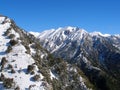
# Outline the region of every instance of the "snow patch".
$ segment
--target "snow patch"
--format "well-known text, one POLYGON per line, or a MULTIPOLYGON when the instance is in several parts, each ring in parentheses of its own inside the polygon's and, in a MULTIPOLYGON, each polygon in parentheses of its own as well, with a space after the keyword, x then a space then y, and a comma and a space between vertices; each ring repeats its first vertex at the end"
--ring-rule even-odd
POLYGON ((51 81, 54 77, 55 78, 57 79, 57 78, 51 71, 50 69, 50 75, 51 81))
POLYGON ((38 37, 40 33, 38 32, 34 32, 30 31, 29 33, 35 36, 36 37, 38 37))
POLYGON ((112 35, 108 34, 103 34, 100 32, 96 32, 96 31, 92 33, 90 33, 90 35, 95 36, 99 36, 108 37, 112 35))

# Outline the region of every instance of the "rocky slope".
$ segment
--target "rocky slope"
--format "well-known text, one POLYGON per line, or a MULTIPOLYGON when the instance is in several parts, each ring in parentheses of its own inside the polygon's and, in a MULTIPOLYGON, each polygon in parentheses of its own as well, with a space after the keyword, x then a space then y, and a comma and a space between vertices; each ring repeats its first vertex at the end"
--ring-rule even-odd
POLYGON ((63 60, 60 58, 55 58, 46 50, 40 46, 40 42, 32 35, 21 29, 15 24, 15 22, 7 17, 0 15, 0 90, 47 90, 88 90, 95 89, 94 85, 90 83, 90 82, 88 79, 81 70, 82 69, 78 68, 75 64, 70 64, 64 60, 63 60))
MULTIPOLYGON (((119 90, 120 86, 120 63, 120 36, 118 33, 118 35, 100 34, 102 33, 98 32, 89 33, 83 29, 80 29, 76 27, 66 27, 64 28, 59 28, 56 30, 50 30, 44 31, 39 34, 39 36, 37 32, 36 38, 37 37, 41 43, 41 45, 49 51, 56 57, 60 57, 64 59, 68 62, 72 64, 76 64, 84 73, 89 79, 93 85, 94 83, 95 87, 97 87, 98 90, 119 90)), ((33 31, 32 34, 34 34, 33 31)))

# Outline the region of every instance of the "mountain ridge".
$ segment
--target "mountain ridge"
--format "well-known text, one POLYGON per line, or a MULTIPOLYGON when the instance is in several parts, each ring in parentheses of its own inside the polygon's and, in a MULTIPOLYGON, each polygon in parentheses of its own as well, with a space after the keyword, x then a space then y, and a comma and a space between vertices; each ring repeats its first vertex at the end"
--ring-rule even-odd
POLYGON ((52 56, 49 52, 40 45, 40 43, 37 38, 36 38, 31 34, 29 33, 17 26, 13 20, 5 16, 0 16, 0 42, 0 90, 7 90, 5 89, 12 90, 79 90, 77 89, 86 90, 90 90, 94 88, 95 88, 93 84, 92 85, 88 79, 79 68, 75 65, 70 64, 67 62, 66 62, 60 58, 56 58, 52 56))
POLYGON ((69 30, 77 28, 80 30, 83 30, 88 33, 92 35, 93 33, 94 37, 96 35, 106 36, 104 37, 111 36, 119 36, 120 34, 110 34, 104 33, 104 34, 98 31, 88 32, 84 29, 82 29, 78 27, 67 26, 65 27, 60 27, 56 29, 50 29, 44 30, 40 32, 38 32, 30 31, 30 33, 36 36, 37 37, 39 37, 39 33, 40 34, 44 32, 51 31, 61 30, 59 29, 65 30, 69 30), (35 35, 35 34, 36 34, 37 35, 35 35))
POLYGON ((92 83, 96 85, 96 87, 100 89, 101 90, 118 90, 120 82, 118 80, 120 79, 119 75, 120 71, 120 48, 120 36, 118 33, 118 35, 100 34, 102 33, 98 32, 89 33, 83 29, 76 28, 72 27, 67 27, 69 28, 60 28, 56 30, 51 30, 41 32, 37 38, 38 38, 42 46, 48 50, 50 52, 56 57, 59 57, 64 59, 68 62, 73 64, 73 63, 77 65, 82 70, 92 83), (94 73, 97 72, 96 74, 94 73))
MULTIPOLYGON (((107 38, 111 37, 120 38, 120 34, 111 35, 109 34, 103 34, 99 32, 95 32, 97 31, 90 33, 89 33, 83 29, 79 29, 78 27, 72 27, 68 26, 70 27, 60 28, 59 28, 55 30, 56 29, 46 30, 40 33, 37 32, 37 34, 34 32, 29 32, 34 35, 42 41, 42 39, 46 39, 46 41, 48 37, 50 41, 50 37, 52 42, 52 39, 56 38, 59 39, 63 40, 63 43, 66 39, 66 38, 70 40, 74 39, 75 40, 79 39, 79 41, 82 37, 82 34, 84 37, 84 34, 90 35, 92 37, 96 36, 97 37, 107 37, 105 38, 109 37, 107 38), (68 34, 70 35, 67 35, 68 34)), ((44 48, 44 45, 43 46, 44 48)))

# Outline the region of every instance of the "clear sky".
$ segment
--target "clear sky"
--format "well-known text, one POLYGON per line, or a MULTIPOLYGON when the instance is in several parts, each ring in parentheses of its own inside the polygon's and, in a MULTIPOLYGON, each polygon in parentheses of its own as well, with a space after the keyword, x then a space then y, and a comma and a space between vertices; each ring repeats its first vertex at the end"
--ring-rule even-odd
POLYGON ((103 33, 116 34, 120 34, 120 0, 0 0, 0 14, 5 15, 13 19, 17 24, 19 26, 24 29, 28 31, 33 31, 40 32, 43 30, 54 28, 69 26, 75 26, 80 28, 84 28, 87 32, 99 31, 103 33))

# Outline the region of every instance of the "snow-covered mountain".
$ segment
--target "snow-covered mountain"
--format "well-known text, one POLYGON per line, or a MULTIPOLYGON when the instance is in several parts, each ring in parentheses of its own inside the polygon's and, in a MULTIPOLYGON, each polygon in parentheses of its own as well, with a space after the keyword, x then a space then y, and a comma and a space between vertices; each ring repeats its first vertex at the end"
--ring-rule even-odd
MULTIPOLYGON (((26 40, 22 40, 21 41, 21 36, 23 36, 23 39, 24 39, 24 34, 26 34, 28 34, 27 33, 21 30, 16 26, 15 25, 13 21, 6 17, 2 16, 0 16, 0 58, 1 62, 0 73, 1 75, 0 80, 2 81, 1 83, 0 90, 4 90, 6 88, 11 88, 17 90, 24 90, 28 88, 37 88, 43 90, 44 90, 44 87, 42 86, 42 82, 41 80, 45 77, 40 73, 38 73, 38 66, 34 64, 35 62, 34 58, 31 56, 37 52, 34 49, 34 48, 29 48, 35 43, 33 42, 27 46, 24 45, 28 43, 29 42, 23 42, 26 40), (30 66, 30 65, 34 67, 34 73, 36 73, 32 75, 28 74, 27 73, 28 66, 30 66), (40 78, 40 80, 36 82, 35 82, 31 79, 35 76, 33 75, 38 75, 40 78), (28 54, 28 47, 30 50, 30 54, 28 54)), ((44 52, 40 52, 41 56, 45 55, 45 53, 44 52)))
MULTIPOLYGON (((79 43, 77 44, 83 43, 81 42, 85 42, 82 40, 86 37, 89 37, 89 39, 93 40, 92 38, 94 37, 101 38, 99 37, 104 38, 112 39, 113 41, 116 40, 114 43, 117 41, 117 43, 119 43, 120 35, 120 34, 117 35, 103 34, 99 32, 95 32, 89 33, 83 29, 80 29, 76 27, 69 27, 71 26, 63 28, 58 28, 57 30, 53 29, 44 31, 40 33, 30 32, 30 33, 34 35, 38 38, 39 38, 41 42, 44 41, 44 43, 42 43, 43 47, 48 48, 46 49, 52 52, 52 53, 55 52, 55 51, 60 49, 60 48, 65 46, 65 44, 67 44, 69 42, 76 41, 76 39, 79 43)), ((120 45, 116 45, 119 47, 120 45)))
POLYGON ((36 36, 39 40, 41 45, 49 51, 56 57, 60 57, 64 59, 68 62, 73 64, 73 63, 77 65, 85 74, 89 79, 98 89, 103 90, 120 90, 117 88, 120 88, 119 86, 120 82, 119 83, 120 77, 119 78, 120 74, 120 34, 117 35, 103 34, 99 32, 88 33, 88 32, 83 29, 80 29, 76 27, 66 27, 64 28, 59 28, 56 30, 54 30, 54 29, 41 32, 38 36, 38 33, 36 36))
POLYGON ((0 90, 90 90, 95 88, 96 87, 92 84, 90 82, 88 79, 81 70, 80 68, 79 68, 75 65, 70 64, 59 58, 55 58, 45 49, 40 46, 40 42, 34 36, 19 28, 15 23, 15 22, 7 17, 0 15, 0 90))

